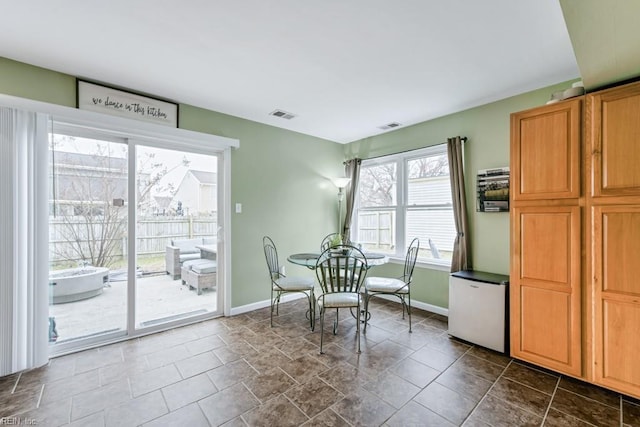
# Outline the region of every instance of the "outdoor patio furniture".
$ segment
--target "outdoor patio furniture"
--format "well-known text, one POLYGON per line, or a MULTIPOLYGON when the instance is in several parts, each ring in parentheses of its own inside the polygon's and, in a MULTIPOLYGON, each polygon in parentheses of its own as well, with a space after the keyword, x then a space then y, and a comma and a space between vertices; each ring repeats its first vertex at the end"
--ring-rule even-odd
POLYGON ((181 277, 181 266, 185 261, 201 259, 201 249, 197 247, 200 245, 211 245, 216 244, 216 239, 212 237, 210 238, 174 239, 170 242, 171 244, 166 246, 166 253, 165 257, 166 271, 175 281, 181 277))
POLYGON ((217 270, 217 261, 206 259, 198 259, 194 260, 185 261, 181 269, 182 284, 189 286, 190 289, 195 289, 198 295, 201 295, 203 289, 213 288, 216 286, 217 270))

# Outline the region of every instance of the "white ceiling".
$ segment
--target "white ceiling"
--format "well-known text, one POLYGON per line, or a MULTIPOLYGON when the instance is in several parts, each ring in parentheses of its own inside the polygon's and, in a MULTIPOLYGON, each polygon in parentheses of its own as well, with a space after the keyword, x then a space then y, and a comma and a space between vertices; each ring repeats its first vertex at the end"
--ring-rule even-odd
POLYGON ((0 0, 0 55, 5 57, 89 79, 343 143, 383 133, 378 127, 396 121, 406 126, 580 76, 558 0, 303 0, 253 0, 231 1, 207 0, 120 0, 101 1, 71 0, 0 0), (267 115, 276 108, 298 115, 291 121, 267 115))

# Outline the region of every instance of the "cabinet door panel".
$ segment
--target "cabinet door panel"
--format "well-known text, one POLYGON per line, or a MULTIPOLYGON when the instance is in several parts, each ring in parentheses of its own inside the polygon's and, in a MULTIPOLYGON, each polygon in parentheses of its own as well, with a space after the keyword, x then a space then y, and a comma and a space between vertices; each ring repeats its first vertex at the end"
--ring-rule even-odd
POLYGON ((571 314, 572 308, 570 294, 534 287, 520 286, 521 335, 520 352, 565 365, 571 365, 571 314))
POLYGON ((589 95, 587 99, 591 122, 587 130, 592 154, 593 182, 593 197, 609 196, 640 195, 640 143, 640 84, 634 84, 618 88, 612 89, 589 95))
POLYGON ((640 351, 640 278, 635 268, 640 257, 640 206, 634 205, 593 206, 593 216, 591 233, 593 240, 593 277, 592 288, 594 292, 594 379, 596 383, 636 396, 640 396, 640 366, 637 362, 640 351))
POLYGON ((512 356, 562 372, 577 376, 581 375, 581 270, 580 266, 581 248, 580 228, 581 216, 580 206, 538 206, 534 207, 516 207, 512 209, 512 255, 510 283, 511 337, 511 348, 512 356))
POLYGON ((511 115, 511 165, 513 177, 513 200, 535 200, 577 198, 580 194, 580 129, 581 99, 569 101, 511 115))

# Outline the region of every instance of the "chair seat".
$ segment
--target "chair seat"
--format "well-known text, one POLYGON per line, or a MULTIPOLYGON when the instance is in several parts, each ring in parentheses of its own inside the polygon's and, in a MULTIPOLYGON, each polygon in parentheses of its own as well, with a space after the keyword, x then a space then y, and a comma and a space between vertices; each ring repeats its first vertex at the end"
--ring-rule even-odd
POLYGON ((288 277, 282 277, 274 281, 273 289, 276 290, 296 291, 311 290, 313 289, 315 283, 313 279, 304 277, 297 277, 292 276, 288 277))
POLYGON ((401 280, 393 278, 375 277, 369 277, 365 279, 364 286, 366 291, 373 292, 382 292, 404 294, 408 293, 409 289, 405 282, 401 280))
POLYGON ((318 298, 318 303, 320 307, 332 308, 356 307, 363 302, 360 294, 353 292, 339 292, 337 293, 331 293, 325 294, 318 298))

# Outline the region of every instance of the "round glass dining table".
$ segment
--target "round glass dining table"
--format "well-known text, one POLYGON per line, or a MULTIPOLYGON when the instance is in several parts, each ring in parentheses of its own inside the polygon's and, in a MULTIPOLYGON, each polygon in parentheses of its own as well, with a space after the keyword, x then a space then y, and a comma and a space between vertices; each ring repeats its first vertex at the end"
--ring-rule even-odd
MULTIPOLYGON (((320 253, 297 253, 291 255, 287 257, 287 261, 297 265, 304 266, 310 269, 315 269, 316 267, 317 261, 320 256, 320 253)), ((377 265, 381 265, 386 263, 390 260, 387 255, 378 253, 369 253, 365 252, 364 254, 369 268, 377 265)))

